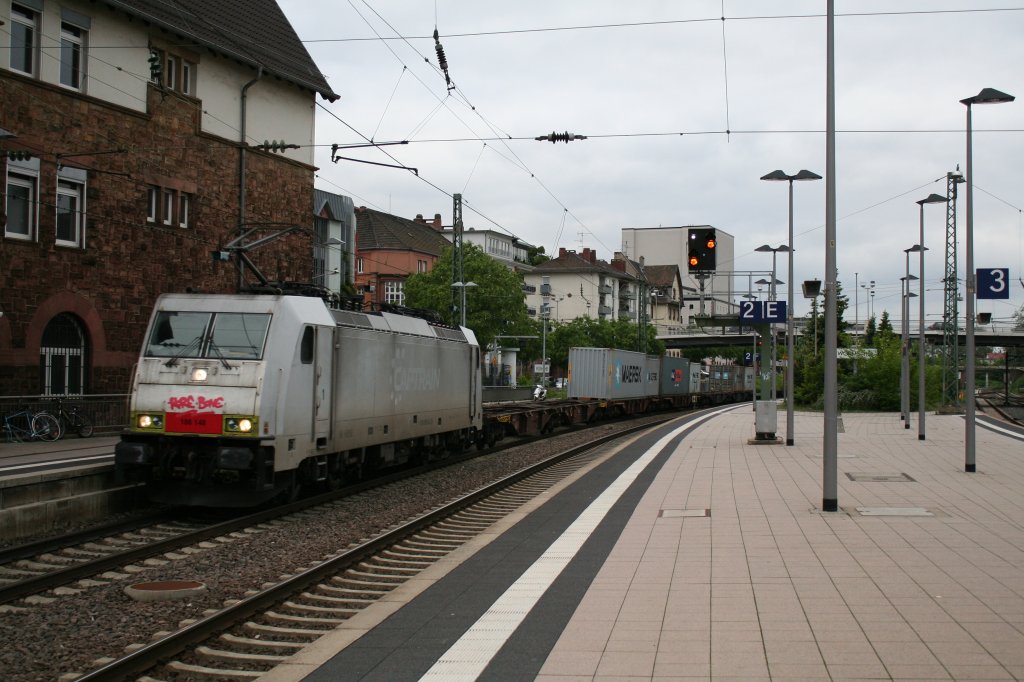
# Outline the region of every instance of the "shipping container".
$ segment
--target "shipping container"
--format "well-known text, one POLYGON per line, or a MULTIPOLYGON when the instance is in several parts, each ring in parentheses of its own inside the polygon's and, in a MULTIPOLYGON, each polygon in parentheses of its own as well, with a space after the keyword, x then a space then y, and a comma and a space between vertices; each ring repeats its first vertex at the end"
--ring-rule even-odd
POLYGON ((685 395, 693 392, 690 387, 690 362, 685 358, 662 356, 661 361, 660 395, 667 396, 685 395))
POLYGON ((568 365, 569 375, 569 398, 620 399, 658 395, 660 369, 658 356, 616 349, 578 347, 570 349, 568 365))

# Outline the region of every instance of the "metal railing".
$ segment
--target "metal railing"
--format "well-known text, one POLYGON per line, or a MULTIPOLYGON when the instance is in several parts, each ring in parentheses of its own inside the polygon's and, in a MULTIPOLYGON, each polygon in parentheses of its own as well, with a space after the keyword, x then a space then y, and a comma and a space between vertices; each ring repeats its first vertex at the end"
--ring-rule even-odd
POLYGON ((88 395, 46 395, 0 396, 0 415, 12 413, 23 407, 35 412, 42 411, 56 412, 58 398, 64 401, 66 407, 74 406, 93 422, 95 435, 115 435, 128 425, 128 394, 90 394, 88 395))

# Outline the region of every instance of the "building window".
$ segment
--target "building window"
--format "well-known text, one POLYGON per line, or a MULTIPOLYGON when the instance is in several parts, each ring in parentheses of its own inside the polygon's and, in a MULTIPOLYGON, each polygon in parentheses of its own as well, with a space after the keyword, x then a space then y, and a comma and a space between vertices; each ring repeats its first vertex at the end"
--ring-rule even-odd
POLYGON ((181 87, 181 93, 192 96, 194 87, 192 81, 192 76, 194 72, 194 63, 182 60, 181 87))
POLYGON ((159 216, 159 206, 160 188, 153 186, 149 186, 147 189, 147 221, 151 223, 158 222, 159 216))
POLYGON ((56 207, 56 242, 61 245, 84 248, 84 212, 85 184, 80 182, 62 179, 58 181, 56 207))
POLYGON ((60 84, 81 91, 84 87, 85 52, 87 31, 68 22, 62 22, 61 26, 60 51, 60 84))
POLYGON ((79 395, 84 392, 88 350, 87 341, 80 322, 70 313, 60 313, 49 322, 43 332, 40 349, 40 365, 43 395, 79 395))
POLYGON ((38 25, 38 13, 22 5, 11 3, 11 45, 10 68, 31 75, 36 75, 36 61, 38 25))
POLYGON ((173 224, 175 201, 175 191, 168 189, 163 189, 162 192, 163 201, 162 199, 161 222, 166 225, 170 225, 173 224))
POLYGON ((183 192, 179 193, 177 222, 179 227, 186 228, 189 226, 190 205, 190 194, 183 192))
POLYGON ((384 302, 389 304, 404 305, 404 281, 389 280, 385 282, 385 291, 384 302))
POLYGON ((169 188, 152 186, 147 186, 147 222, 151 224, 160 224, 187 228, 191 226, 193 199, 194 195, 169 188))
POLYGON ((417 260, 417 273, 426 273, 428 270, 428 262, 425 260, 417 260))
POLYGON ((178 75, 177 70, 178 66, 178 62, 177 58, 171 55, 167 55, 166 57, 164 69, 164 83, 167 88, 171 90, 178 90, 178 75))
POLYGON ((152 80, 166 89, 176 91, 189 96, 194 96, 198 66, 196 62, 187 60, 179 54, 159 50, 154 48, 150 51, 155 56, 151 58, 156 62, 151 69, 152 80), (155 70, 159 68, 159 73, 155 70))
POLYGON ((358 257, 356 261, 357 271, 358 274, 364 274, 364 262, 362 257, 358 257))
POLYGON ((31 240, 35 239, 37 207, 36 198, 37 192, 36 177, 9 172, 7 179, 6 204, 5 208, 7 219, 5 230, 5 237, 18 239, 31 240))

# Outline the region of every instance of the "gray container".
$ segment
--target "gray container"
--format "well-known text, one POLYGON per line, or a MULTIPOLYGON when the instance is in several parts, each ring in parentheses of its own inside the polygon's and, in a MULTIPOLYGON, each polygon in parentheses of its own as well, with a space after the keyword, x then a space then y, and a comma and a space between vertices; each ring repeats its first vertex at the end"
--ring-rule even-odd
POLYGON ((659 388, 659 356, 615 349, 575 347, 569 350, 569 398, 613 399, 634 398, 657 395, 659 388))
POLYGON ((702 386, 702 362, 690 362, 689 369, 688 389, 689 393, 694 394, 706 392, 706 388, 702 386))
POLYGON ((743 390, 750 391, 754 391, 754 368, 746 366, 741 369, 743 376, 743 390))
POLYGON ((685 395, 691 393, 690 384, 690 362, 685 358, 663 356, 661 360, 660 395, 664 396, 685 395))

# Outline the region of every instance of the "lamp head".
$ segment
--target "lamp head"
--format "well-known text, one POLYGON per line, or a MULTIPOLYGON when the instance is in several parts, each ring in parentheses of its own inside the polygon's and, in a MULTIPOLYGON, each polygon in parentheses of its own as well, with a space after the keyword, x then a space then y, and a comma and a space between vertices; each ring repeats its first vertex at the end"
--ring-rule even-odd
POLYGON ((811 171, 802 169, 792 178, 793 180, 802 181, 819 180, 823 177, 811 171))
POLYGON ((793 179, 787 174, 781 170, 775 170, 761 177, 760 179, 766 181, 787 181, 793 179))
POLYGON ((973 104, 990 104, 1005 103, 1014 101, 1016 97, 991 88, 983 88, 978 95, 961 100, 961 103, 970 106, 973 104))
POLYGON ((933 193, 924 199, 916 201, 916 203, 922 206, 929 203, 944 203, 947 201, 946 197, 933 193))

